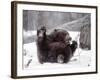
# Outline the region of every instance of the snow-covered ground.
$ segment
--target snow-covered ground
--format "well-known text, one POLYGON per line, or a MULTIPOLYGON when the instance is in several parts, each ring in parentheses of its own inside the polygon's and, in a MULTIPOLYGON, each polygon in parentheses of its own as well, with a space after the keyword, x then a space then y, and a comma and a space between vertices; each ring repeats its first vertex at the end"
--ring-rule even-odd
MULTIPOLYGON (((53 68, 60 67, 72 68, 75 67, 73 68, 78 67, 90 67, 91 65, 91 50, 82 50, 81 47, 80 49, 78 45, 78 48, 76 50, 74 55, 68 63, 61 64, 59 63, 47 63, 41 64, 38 62, 37 53, 37 49, 36 42, 31 42, 33 43, 28 43, 23 45, 23 49, 24 47, 23 52, 23 65, 24 69, 28 69, 41 68, 45 68, 43 67, 48 68, 48 66, 53 68)), ((76 40, 79 44, 79 32, 72 32, 70 31, 69 33, 72 38, 72 40, 76 40)))

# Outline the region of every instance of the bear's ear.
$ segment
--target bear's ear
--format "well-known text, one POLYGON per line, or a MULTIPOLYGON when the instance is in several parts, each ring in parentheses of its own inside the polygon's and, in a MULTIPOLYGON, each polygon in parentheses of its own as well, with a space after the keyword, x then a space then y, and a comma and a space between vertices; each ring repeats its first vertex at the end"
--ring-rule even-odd
POLYGON ((41 27, 42 31, 43 30, 47 28, 44 26, 41 27))
POLYGON ((70 36, 68 40, 71 41, 72 39, 70 36))
POLYGON ((54 29, 54 31, 57 31, 57 29, 54 29))
POLYGON ((41 30, 37 30, 37 37, 39 35, 40 31, 41 30))
POLYGON ((44 26, 42 26, 40 30, 47 32, 46 31, 46 27, 44 26))

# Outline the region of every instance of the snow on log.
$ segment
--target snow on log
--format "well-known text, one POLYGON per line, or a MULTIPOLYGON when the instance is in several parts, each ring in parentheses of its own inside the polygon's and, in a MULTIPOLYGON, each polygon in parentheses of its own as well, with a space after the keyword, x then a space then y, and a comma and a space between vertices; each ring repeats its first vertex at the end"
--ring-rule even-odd
POLYGON ((70 31, 80 31, 81 27, 85 25, 90 24, 90 17, 91 16, 87 15, 83 17, 70 22, 65 23, 58 26, 52 28, 48 30, 49 33, 55 29, 55 28, 58 29, 62 29, 70 31))

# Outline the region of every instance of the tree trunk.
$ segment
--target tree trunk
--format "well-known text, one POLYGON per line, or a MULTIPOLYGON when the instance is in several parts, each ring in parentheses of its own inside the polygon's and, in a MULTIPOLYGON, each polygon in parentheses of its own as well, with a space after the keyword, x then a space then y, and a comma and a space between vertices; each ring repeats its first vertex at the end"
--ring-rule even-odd
POLYGON ((83 49, 87 49, 90 50, 91 48, 91 29, 90 24, 88 24, 86 25, 82 27, 81 26, 80 36, 80 40, 79 38, 80 43, 80 47, 83 49))

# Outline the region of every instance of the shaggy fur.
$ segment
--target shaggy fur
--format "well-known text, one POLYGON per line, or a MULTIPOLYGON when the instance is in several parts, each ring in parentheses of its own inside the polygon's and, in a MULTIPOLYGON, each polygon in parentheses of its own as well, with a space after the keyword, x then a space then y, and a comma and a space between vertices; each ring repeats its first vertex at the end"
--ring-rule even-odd
POLYGON ((67 63, 69 61, 73 54, 77 46, 77 42, 73 41, 73 42, 71 45, 69 41, 71 40, 71 37, 70 37, 68 32, 64 30, 56 29, 49 35, 46 34, 46 29, 47 28, 43 27, 41 29, 37 31, 37 35, 38 37, 37 41, 38 53, 39 62, 41 63, 48 62, 59 62, 58 58, 59 60, 60 58, 62 63, 67 63))
POLYGON ((49 51, 48 58, 50 62, 58 62, 58 56, 61 55, 63 56, 63 60, 62 63, 67 63, 73 55, 75 50, 76 50, 77 46, 77 42, 75 41, 73 41, 71 45, 69 44, 65 44, 61 42, 55 42, 50 44, 49 46, 50 50, 49 51))
POLYGON ((55 29, 53 32, 52 31, 50 35, 49 35, 51 39, 52 37, 53 42, 61 42, 65 43, 70 41, 71 39, 70 35, 69 34, 66 30, 59 29, 55 29))

